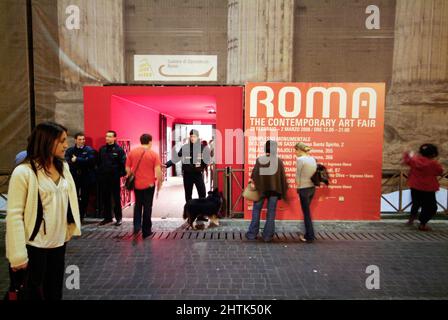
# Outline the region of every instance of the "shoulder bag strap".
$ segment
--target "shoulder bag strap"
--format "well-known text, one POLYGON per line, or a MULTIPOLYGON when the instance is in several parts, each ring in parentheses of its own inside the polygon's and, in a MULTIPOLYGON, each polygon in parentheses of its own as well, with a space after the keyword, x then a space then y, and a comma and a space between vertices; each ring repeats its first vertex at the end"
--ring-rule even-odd
POLYGON ((139 167, 143 157, 146 152, 146 149, 142 154, 137 165, 135 171, 134 169, 134 174, 136 173, 139 167))
MULTIPOLYGON (((34 240, 38 233, 43 220, 44 223, 44 231, 46 234, 46 230, 45 222, 43 218, 43 207, 41 198, 39 192, 39 186, 38 189, 38 204, 36 220, 35 226, 33 230, 32 234, 29 240, 30 241, 34 241, 34 240)), ((31 160, 30 159, 30 164, 33 171, 35 173, 37 182, 38 182, 37 171, 37 170, 33 161, 31 160)))

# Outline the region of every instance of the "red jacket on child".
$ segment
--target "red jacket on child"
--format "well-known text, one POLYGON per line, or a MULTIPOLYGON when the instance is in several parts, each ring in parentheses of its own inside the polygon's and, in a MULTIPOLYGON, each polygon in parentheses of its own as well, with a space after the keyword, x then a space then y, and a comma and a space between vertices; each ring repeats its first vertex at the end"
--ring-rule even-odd
POLYGON ((443 169, 440 163, 433 159, 431 159, 418 155, 411 156, 407 151, 403 158, 404 163, 410 166, 410 170, 408 178, 408 184, 410 188, 422 191, 434 192, 439 190, 439 183, 437 177, 443 174, 443 169))

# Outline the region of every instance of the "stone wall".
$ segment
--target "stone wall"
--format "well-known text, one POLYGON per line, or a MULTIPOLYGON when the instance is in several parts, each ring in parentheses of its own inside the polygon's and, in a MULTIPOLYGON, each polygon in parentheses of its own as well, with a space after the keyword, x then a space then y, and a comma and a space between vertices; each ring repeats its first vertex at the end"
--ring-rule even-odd
POLYGON ((0 2, 0 30, 1 32, 0 43, 0 146, 1 150, 0 155, 0 175, 10 171, 14 163, 15 155, 26 147, 26 139, 30 132, 29 94, 27 40, 26 11, 25 0, 5 0, 0 2))
POLYGON ((385 130, 384 167, 399 167, 400 159, 403 149, 408 148, 417 149, 421 143, 435 143, 441 148, 441 158, 447 168, 448 164, 448 42, 448 2, 441 0, 397 0, 392 85, 387 98, 385 121, 386 125, 385 130))

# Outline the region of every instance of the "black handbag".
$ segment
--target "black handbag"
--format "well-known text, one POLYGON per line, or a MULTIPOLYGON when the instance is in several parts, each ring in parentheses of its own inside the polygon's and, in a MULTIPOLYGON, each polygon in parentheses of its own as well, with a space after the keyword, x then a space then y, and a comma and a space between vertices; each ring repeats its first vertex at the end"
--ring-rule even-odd
POLYGON ((40 300, 44 300, 44 296, 42 287, 38 287, 36 288, 29 286, 29 270, 25 269, 16 271, 12 271, 11 267, 9 267, 10 286, 7 292, 4 297, 4 301, 19 301, 40 300))
MULTIPOLYGON (((126 189, 130 191, 135 189, 135 175, 132 171, 129 176, 126 178, 125 185, 126 189)), ((134 172, 137 172, 138 169, 142 159, 146 151, 146 149, 142 154, 141 156, 134 172)))
POLYGON ((129 190, 133 190, 135 187, 135 177, 133 173, 132 173, 126 178, 125 185, 126 189, 129 190))

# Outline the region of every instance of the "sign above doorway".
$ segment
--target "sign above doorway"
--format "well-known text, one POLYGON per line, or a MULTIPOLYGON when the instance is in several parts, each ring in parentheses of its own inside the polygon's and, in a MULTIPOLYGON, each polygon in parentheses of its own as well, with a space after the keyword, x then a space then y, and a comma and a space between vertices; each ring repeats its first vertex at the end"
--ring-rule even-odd
POLYGON ((217 81, 217 55, 134 55, 134 80, 137 81, 217 81))

